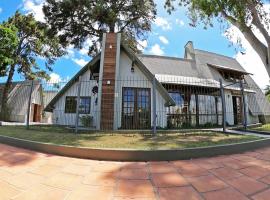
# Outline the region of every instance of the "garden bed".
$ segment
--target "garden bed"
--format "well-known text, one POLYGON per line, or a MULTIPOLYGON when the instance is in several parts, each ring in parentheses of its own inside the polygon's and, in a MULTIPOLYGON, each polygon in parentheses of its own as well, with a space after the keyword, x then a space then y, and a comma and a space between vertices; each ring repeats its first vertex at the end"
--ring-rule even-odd
POLYGON ((148 150, 155 150, 168 149, 172 150, 177 149, 212 146, 253 141, 260 139, 260 137, 245 135, 241 135, 225 134, 217 132, 205 131, 171 132, 159 132, 154 138, 150 131, 148 132, 108 132, 104 133, 100 132, 84 132, 80 134, 75 134, 72 131, 60 126, 31 126, 30 130, 26 130, 25 126, 0 126, 0 135, 38 142, 62 145, 74 146, 78 147, 99 148, 127 149, 148 150))

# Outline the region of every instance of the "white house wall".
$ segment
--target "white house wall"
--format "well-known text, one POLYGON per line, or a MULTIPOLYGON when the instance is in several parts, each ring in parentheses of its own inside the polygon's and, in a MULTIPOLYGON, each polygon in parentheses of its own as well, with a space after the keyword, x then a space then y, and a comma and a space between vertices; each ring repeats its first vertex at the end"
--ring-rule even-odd
MULTIPOLYGON (((149 81, 146 76, 142 73, 136 65, 134 67, 134 71, 132 74, 131 69, 132 62, 131 60, 126 54, 125 52, 121 51, 120 55, 119 70, 119 80, 117 81, 117 85, 115 101, 116 101, 115 108, 115 112, 117 112, 116 119, 117 127, 120 128, 121 126, 122 101, 122 88, 125 87, 146 88, 150 88, 151 90, 151 127, 153 124, 153 113, 152 115, 153 107, 153 88, 152 81, 149 81)), ((165 100, 164 99, 157 90, 156 94, 157 116, 157 126, 160 127, 166 127, 167 125, 165 104, 165 100)))
MULTIPOLYGON (((20 122, 26 122, 27 117, 28 105, 29 98, 30 92, 30 82, 28 82, 19 85, 12 97, 9 98, 12 99, 8 102, 10 109, 10 119, 11 121, 20 122)), ((40 85, 34 85, 32 93, 32 97, 31 102, 32 103, 40 105, 42 104, 42 98, 40 89, 40 85)), ((30 108, 30 114, 31 112, 31 106, 30 108)))
MULTIPOLYGON (((53 112, 53 122, 54 124, 65 125, 74 126, 75 124, 76 117, 76 113, 65 113, 65 105, 66 97, 69 96, 77 96, 78 88, 78 82, 77 82, 71 86, 59 99, 55 104, 55 108, 53 112)), ((95 98, 97 98, 97 95, 94 96, 92 92, 92 88, 96 85, 97 85, 97 81, 94 80, 90 80, 90 70, 87 70, 81 77, 81 89, 80 96, 83 97, 91 97, 91 100, 90 115, 93 116, 93 124, 95 127, 96 123, 96 119, 97 107, 95 103, 95 98)), ((82 116, 82 114, 79 115, 82 116)))

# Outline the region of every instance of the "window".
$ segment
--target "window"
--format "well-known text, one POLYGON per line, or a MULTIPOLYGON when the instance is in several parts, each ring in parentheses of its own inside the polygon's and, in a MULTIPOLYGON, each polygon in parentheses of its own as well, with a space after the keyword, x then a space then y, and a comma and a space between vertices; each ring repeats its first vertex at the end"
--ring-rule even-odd
POLYGON ((183 113, 184 103, 184 96, 178 92, 169 92, 169 94, 174 101, 175 101, 176 105, 170 108, 171 113, 177 114, 181 114, 183 113))
MULTIPOLYGON (((66 97, 65 108, 65 113, 76 113, 77 101, 77 97, 72 96, 68 96, 66 97)), ((89 97, 80 97, 79 113, 82 114, 89 114, 90 112, 91 98, 89 97)))
POLYGON ((90 97, 80 97, 79 113, 82 114, 90 114, 90 109, 91 101, 90 97))
POLYGON ((72 97, 68 96, 66 97, 65 108, 65 113, 76 113, 76 109, 77 101, 76 97, 72 97))
POLYGON ((151 102, 150 100, 151 96, 150 89, 146 88, 123 88, 122 106, 122 128, 127 129, 143 129, 150 128, 151 124, 151 102))

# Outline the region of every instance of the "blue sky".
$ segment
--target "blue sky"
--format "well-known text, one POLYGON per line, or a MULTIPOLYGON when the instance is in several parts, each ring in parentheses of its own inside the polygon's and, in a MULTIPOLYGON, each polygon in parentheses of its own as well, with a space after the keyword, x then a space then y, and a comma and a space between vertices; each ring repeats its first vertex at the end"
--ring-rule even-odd
MULTIPOLYGON (((250 46, 245 43, 244 47, 247 55, 243 55, 238 52, 235 47, 231 46, 231 42, 235 42, 237 37, 242 37, 241 34, 236 35, 229 41, 224 35, 224 30, 222 30, 220 24, 216 23, 213 28, 204 29, 200 26, 195 28, 189 26, 189 20, 186 16, 185 8, 180 8, 170 16, 163 8, 164 0, 155 0, 157 4, 158 13, 156 21, 153 23, 152 30, 147 40, 142 43, 147 45, 143 53, 150 54, 155 54, 178 57, 183 57, 184 51, 184 45, 190 40, 194 42, 195 48, 213 52, 236 58, 244 67, 248 71, 254 74, 255 81, 263 88, 269 81, 269 79, 264 69, 257 56, 250 46), (254 67, 254 62, 258 66, 254 67)), ((70 53, 66 56, 58 59, 58 60, 53 67, 53 71, 52 78, 58 80, 65 80, 73 76, 85 63, 91 59, 90 57, 86 55, 84 50, 80 51, 69 49, 70 53)), ((10 16, 18 9, 22 12, 27 13, 32 12, 38 20, 42 20, 43 16, 41 8, 43 0, 0 0, 0 21, 6 20, 10 16)), ((236 33, 235 27, 231 27, 231 32, 236 33)), ((15 80, 19 80, 23 77, 16 75, 15 80)), ((43 65, 42 60, 38 64, 43 65)))

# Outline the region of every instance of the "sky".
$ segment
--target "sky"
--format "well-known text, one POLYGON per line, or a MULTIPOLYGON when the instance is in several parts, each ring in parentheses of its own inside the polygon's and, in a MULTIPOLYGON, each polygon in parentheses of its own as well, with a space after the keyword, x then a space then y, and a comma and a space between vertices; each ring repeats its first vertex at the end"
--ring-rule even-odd
MULTIPOLYGON (((156 19, 152 25, 152 31, 148 35, 148 40, 139 42, 145 47, 142 51, 146 54, 151 54, 178 57, 183 58, 184 54, 184 46, 189 41, 193 41, 195 48, 204 50, 216 53, 235 58, 247 71, 253 74, 252 77, 258 85, 262 88, 269 84, 269 78, 260 59, 256 53, 245 39, 239 30, 235 27, 231 26, 228 31, 233 36, 228 39, 224 33, 225 31, 219 23, 214 23, 214 27, 205 30, 202 26, 197 26, 196 28, 189 26, 190 21, 186 15, 185 8, 179 8, 170 15, 166 11, 163 6, 164 4, 164 0, 155 0, 158 10, 156 19), (236 42, 238 39, 242 39, 243 49, 236 48, 236 42), (246 52, 243 54, 240 52, 246 52)), ((68 54, 58 59, 53 67, 53 72, 50 73, 51 81, 66 81, 76 74, 91 58, 87 54, 87 50, 89 43, 86 43, 84 48, 80 50, 73 49, 72 47, 68 48, 68 54)), ((23 13, 33 13, 37 20, 43 21, 42 5, 45 0, 0 0, 0 22, 6 20, 15 13, 16 10, 20 10, 23 13)), ((20 75, 16 74, 14 78, 15 81, 23 79, 20 75)), ((39 65, 44 65, 41 59, 38 62, 39 65)), ((5 80, 4 78, 0 78, 0 82, 5 80)), ((258 33, 259 39, 261 35, 258 33)), ((268 4, 267 9, 269 10, 268 4)))

